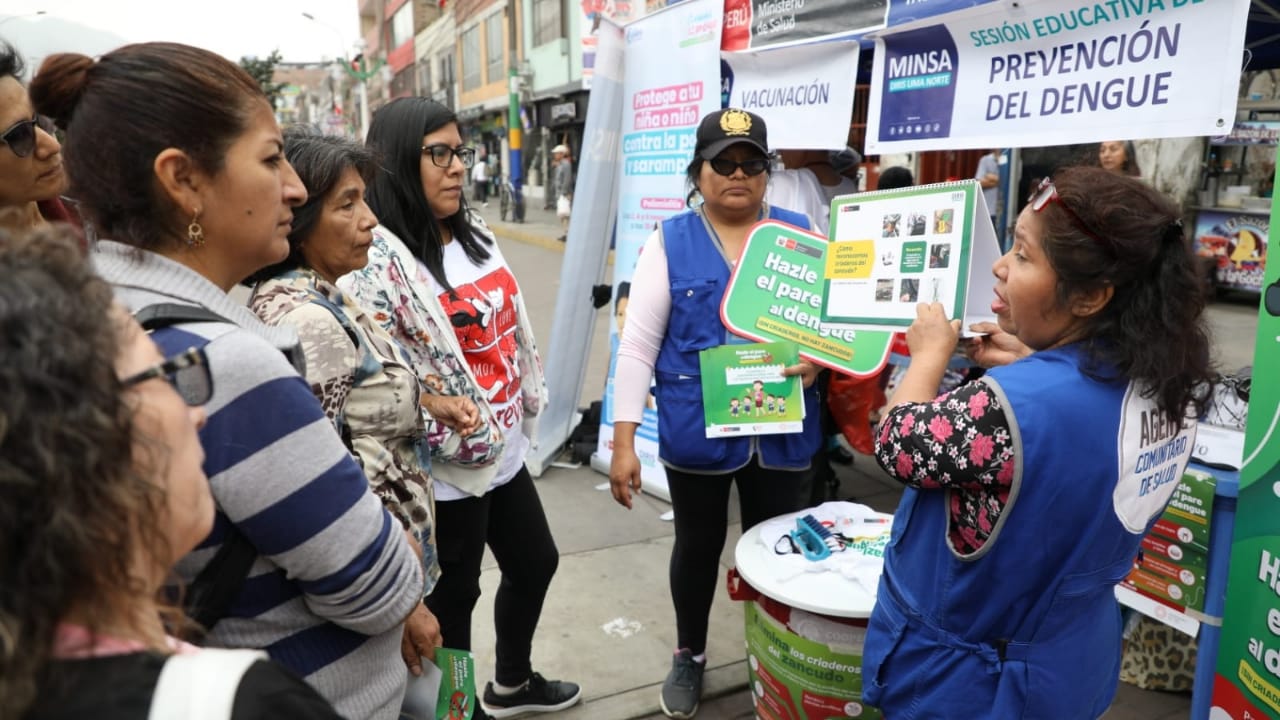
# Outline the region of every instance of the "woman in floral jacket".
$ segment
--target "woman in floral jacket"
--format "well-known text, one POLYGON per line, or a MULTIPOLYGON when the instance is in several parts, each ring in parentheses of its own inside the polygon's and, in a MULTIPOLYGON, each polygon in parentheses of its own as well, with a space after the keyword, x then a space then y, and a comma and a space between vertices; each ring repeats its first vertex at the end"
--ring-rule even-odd
MULTIPOLYGON (((359 144, 341 138, 319 135, 300 128, 285 134, 285 154, 308 190, 308 201, 295 209, 287 259, 249 277, 254 290, 248 306, 268 325, 294 325, 305 357, 305 377, 327 415, 362 468, 374 493, 413 538, 421 554, 427 578, 424 594, 429 594, 440 574, 434 530, 434 503, 420 384, 403 349, 334 285, 338 277, 364 265, 376 220, 363 199, 366 178, 374 169, 373 154, 359 144)), ((408 621, 400 650, 412 674, 421 674, 421 657, 432 659, 441 642, 438 622, 425 606, 420 604, 408 621)), ((452 414, 437 406, 430 409, 466 431, 468 403, 454 402, 452 414)), ((478 421, 474 408, 470 407, 470 427, 478 421)))
POLYGON ((455 115, 447 107, 423 97, 394 100, 376 113, 367 140, 384 162, 369 187, 368 202, 382 223, 375 230, 367 266, 339 281, 406 349, 428 392, 471 398, 479 409, 481 429, 469 434, 436 426, 430 435, 437 505, 437 536, 442 577, 427 602, 440 621, 444 642, 452 648, 470 649, 471 614, 480 594, 480 566, 486 544, 491 549, 503 576, 495 599, 496 673, 483 692, 480 717, 556 711, 574 705, 582 695, 575 683, 546 680, 531 668, 532 639, 549 585, 558 564, 558 554, 541 503, 523 460, 534 436, 532 424, 548 397, 527 311, 518 285, 487 226, 464 206, 465 173, 475 159, 474 149, 464 147, 455 115))

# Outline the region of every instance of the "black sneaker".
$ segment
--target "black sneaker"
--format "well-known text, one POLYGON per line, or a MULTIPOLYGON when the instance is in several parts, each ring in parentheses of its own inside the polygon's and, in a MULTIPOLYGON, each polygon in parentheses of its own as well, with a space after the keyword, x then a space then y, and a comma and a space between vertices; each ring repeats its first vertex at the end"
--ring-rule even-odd
POLYGON ((698 708, 702 691, 702 683, 705 663, 695 661, 691 649, 681 649, 674 655, 671 669, 662 686, 660 700, 662 710, 667 717, 685 719, 694 717, 698 708))
POLYGON ((563 710, 576 704, 581 698, 581 689, 577 684, 563 681, 547 680, 535 672, 521 689, 509 695, 500 695, 495 692, 492 682, 486 683, 481 706, 489 716, 496 719, 513 717, 522 713, 551 712, 563 710))

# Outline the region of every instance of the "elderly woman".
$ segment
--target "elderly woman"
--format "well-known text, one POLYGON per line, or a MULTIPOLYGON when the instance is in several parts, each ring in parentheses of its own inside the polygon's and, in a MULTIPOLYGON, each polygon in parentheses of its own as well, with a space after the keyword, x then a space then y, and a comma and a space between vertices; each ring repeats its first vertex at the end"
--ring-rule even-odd
MULTIPOLYGON (((295 128, 285 134, 285 154, 308 190, 308 200, 297 209, 289 237, 290 253, 285 261, 259 272, 249 306, 266 324, 294 326, 306 357, 306 378, 327 413, 362 465, 372 490, 423 546, 429 593, 440 575, 434 532, 434 502, 430 475, 430 451, 420 402, 426 402, 463 433, 473 431, 479 416, 471 400, 425 395, 403 348, 334 284, 341 275, 365 267, 377 220, 364 200, 365 180, 376 168, 372 151, 352 141, 295 128)), ((424 606, 432 628, 429 645, 416 649, 406 635, 405 658, 417 675, 420 670, 419 653, 431 659, 439 642, 438 623, 424 606)))
POLYGON ((734 263, 739 259, 750 227, 762 219, 771 218, 809 229, 808 217, 764 203, 770 164, 765 123, 760 117, 735 108, 704 116, 697 133, 694 157, 686 174, 694 192, 704 199, 699 207, 664 221, 645 246, 633 275, 625 334, 620 343, 617 363, 614 449, 610 478, 614 500, 630 509, 632 492, 640 488, 640 463, 633 446, 651 380, 655 375, 660 434, 659 454, 666 471, 675 518, 675 537, 670 568, 670 586, 676 614, 678 640, 671 669, 660 694, 663 711, 670 717, 691 718, 700 703, 710 609, 719 573, 718 562, 727 534, 727 507, 731 486, 737 483, 744 529, 777 515, 805 507, 809 490, 811 461, 821 442, 815 366, 803 361, 783 373, 803 376, 806 412, 803 431, 795 434, 706 439, 698 351, 733 341, 720 319, 719 307, 734 263))
POLYGON ((66 133, 67 168, 80 203, 101 236, 90 253, 97 270, 116 287, 117 298, 156 329, 151 337, 169 354, 192 346, 206 351, 214 386, 201 439, 206 450, 205 468, 219 512, 210 535, 177 566, 187 581, 214 566, 214 595, 225 599, 207 624, 212 645, 261 649, 300 674, 346 717, 396 718, 408 680, 399 653, 406 624, 422 630, 424 573, 412 539, 369 489, 366 478, 296 369, 301 351, 293 329, 267 326, 227 293, 251 274, 286 257, 294 207, 306 202, 306 189, 284 156, 282 134, 260 85, 234 63, 206 50, 170 43, 137 43, 96 58, 73 54, 50 55, 31 84, 36 109, 53 117, 66 133))
POLYGON ((55 129, 52 119, 34 112, 26 89, 20 81, 24 66, 21 58, 11 46, 0 41, 0 145, 5 146, 0 152, 0 210, 7 210, 0 222, 12 228, 31 228, 51 220, 68 220, 68 214, 58 198, 66 188, 67 178, 63 168, 60 144, 54 136, 55 129))
POLYGON ((6 328, 0 353, 0 588, 0 717, 33 720, 76 717, 107 717, 129 720, 190 717, 193 696, 220 705, 235 718, 339 718, 314 690, 255 650, 200 650, 169 635, 183 625, 180 611, 166 603, 161 588, 178 561, 206 537, 214 522, 214 502, 202 465, 205 456, 197 432, 207 422, 203 406, 214 390, 205 353, 191 348, 166 358, 121 305, 113 303, 111 287, 92 273, 75 238, 67 231, 44 230, 15 236, 0 233, 0 326, 6 328), (195 696, 184 690, 184 683, 204 690, 195 696))
POLYGON ((992 267, 997 281, 991 307, 999 322, 974 350, 976 360, 1001 366, 937 399, 938 385, 958 339, 958 321, 947 321, 939 304, 922 304, 907 336, 913 359, 880 426, 876 452, 880 465, 907 488, 899 505, 863 656, 864 698, 891 718, 1097 718, 1108 708, 1117 688, 1122 620, 1112 588, 1128 574, 1142 538, 1163 510, 1177 482, 1152 482, 1152 478, 1179 478, 1190 457, 1196 425, 1211 375, 1201 289, 1176 205, 1137 179, 1096 168, 1071 168, 1043 182, 1017 220, 1013 247, 992 267), (1158 466, 1138 460, 1159 455, 1158 466))

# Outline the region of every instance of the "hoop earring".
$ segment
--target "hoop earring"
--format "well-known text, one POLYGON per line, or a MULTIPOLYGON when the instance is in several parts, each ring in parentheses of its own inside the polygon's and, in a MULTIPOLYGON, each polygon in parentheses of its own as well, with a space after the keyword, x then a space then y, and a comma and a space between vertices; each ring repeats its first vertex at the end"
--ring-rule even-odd
POLYGON ((191 221, 188 226, 187 231, 187 241, 189 246, 198 248, 205 245, 205 239, 203 229, 199 222, 200 211, 196 210, 191 221))

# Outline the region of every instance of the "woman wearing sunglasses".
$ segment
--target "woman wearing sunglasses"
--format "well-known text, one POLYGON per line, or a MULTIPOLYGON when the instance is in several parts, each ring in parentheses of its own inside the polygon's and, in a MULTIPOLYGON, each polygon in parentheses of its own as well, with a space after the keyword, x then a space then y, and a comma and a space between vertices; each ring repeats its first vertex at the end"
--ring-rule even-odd
POLYGON ((719 559, 727 535, 727 508, 731 485, 737 483, 744 530, 771 517, 805 507, 809 493, 811 461, 821 442, 815 366, 805 361, 784 370, 784 375, 802 375, 806 412, 802 433, 721 439, 706 439, 698 351, 736 341, 720 320, 719 308, 732 268, 740 256, 749 228, 766 217, 809 229, 809 219, 802 214, 767 205, 764 200, 770 165, 765 122, 758 116, 735 108, 708 113, 698 127, 693 159, 687 171, 690 204, 697 195, 703 200, 697 208, 665 220, 646 243, 632 276, 627 331, 618 349, 614 447, 609 479, 615 500, 630 510, 633 492, 639 491, 641 466, 633 444, 653 377, 661 428, 659 454, 665 468, 675 519, 675 538, 670 567, 670 582, 678 635, 671 668, 660 694, 662 710, 671 718, 692 718, 700 702, 710 610, 719 575, 719 559))
POLYGON ((224 701, 236 718, 339 718, 329 705, 299 678, 254 651, 200 650, 175 639, 170 632, 182 625, 181 612, 164 601, 161 589, 179 560, 203 540, 214 524, 215 506, 202 465, 204 455, 198 434, 213 387, 204 351, 190 348, 166 359, 124 308, 112 301, 112 288, 92 272, 71 232, 44 230, 0 237, 0 325, 8 329, 0 353, 0 510, 0 637, 0 717, 26 719, 97 717, 143 720, 148 717, 189 718, 191 695, 182 693, 183 679, 206 690, 208 700, 224 701))
POLYGON ((374 230, 368 265, 339 281, 408 352, 415 370, 432 394, 468 399, 479 411, 479 422, 460 430, 435 421, 429 438, 436 497, 436 528, 441 577, 426 603, 439 620, 444 643, 450 648, 471 649, 471 613, 480 594, 481 561, 487 543, 503 575, 495 598, 496 672, 483 691, 478 717, 562 710, 578 702, 582 694, 575 683, 547 680, 531 668, 532 642, 548 587, 558 565, 558 553, 537 492, 524 463, 536 415, 546 403, 546 389, 528 315, 518 285, 487 226, 464 205, 465 173, 475 160, 475 149, 464 146, 455 114, 445 106, 423 97, 396 99, 376 112, 366 141, 384 159, 367 192, 368 203, 381 224, 374 230))
POLYGON ((224 617, 209 622, 209 642, 226 647, 263 648, 310 683, 347 718, 396 718, 407 680, 400 652, 404 622, 421 602, 425 577, 412 540, 381 504, 294 364, 302 361, 293 329, 267 326, 227 294, 239 281, 288 255, 293 208, 307 200, 305 188, 283 154, 283 139, 260 85, 235 64, 205 50, 177 44, 147 43, 126 46, 95 59, 65 53, 47 58, 30 89, 38 110, 56 118, 66 131, 68 173, 101 238, 91 252, 94 264, 133 312, 179 319, 151 336, 168 353, 196 346, 206 352, 215 386, 201 438, 206 452, 204 467, 219 511, 211 534, 177 568, 186 581, 219 559, 220 548, 249 546, 251 564, 217 575, 231 598, 224 617))
POLYGON ((59 142, 54 136, 54 124, 46 117, 35 113, 27 91, 19 79, 25 69, 22 59, 11 46, 0 40, 0 211, 7 211, 0 220, 0 224, 16 229, 36 227, 50 220, 64 220, 69 217, 58 198, 67 185, 59 142))
POLYGON ((1188 462, 1211 375, 1202 290, 1176 205, 1139 180, 1099 168, 1069 168, 1044 181, 1018 218, 1012 248, 992 267, 997 281, 991 307, 1001 330, 1032 351, 1026 358, 991 369, 984 377, 935 399, 936 390, 958 339, 958 321, 949 321, 939 304, 921 304, 907 337, 913 359, 879 428, 876 456, 888 473, 907 486, 897 512, 864 651, 864 699, 892 718, 1097 718, 1111 705, 1119 676, 1121 621, 1113 587, 1128 574, 1143 536, 1161 513, 1188 462))

